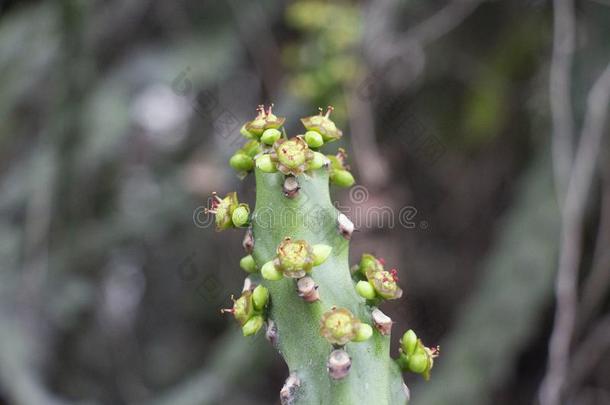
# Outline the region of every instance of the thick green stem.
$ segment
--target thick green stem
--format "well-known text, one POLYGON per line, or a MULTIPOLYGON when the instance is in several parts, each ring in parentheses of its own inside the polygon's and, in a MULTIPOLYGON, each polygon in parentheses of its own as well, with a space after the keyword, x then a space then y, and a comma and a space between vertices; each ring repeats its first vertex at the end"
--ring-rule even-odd
POLYGON ((352 360, 351 370, 348 376, 340 380, 330 379, 327 369, 327 359, 334 347, 320 335, 320 319, 323 313, 334 306, 347 308, 362 321, 372 325, 371 309, 355 291, 348 264, 349 242, 339 233, 337 221, 339 213, 332 204, 329 193, 329 169, 323 168, 297 176, 300 189, 295 198, 287 198, 282 191, 285 176, 280 173, 265 173, 256 169, 256 205, 253 217, 254 257, 259 266, 273 259, 277 254, 276 249, 285 237, 305 240, 312 244, 324 244, 332 246, 332 252, 323 264, 314 268, 310 275, 319 287, 320 301, 309 303, 297 295, 296 279, 284 278, 278 281, 260 280, 269 289, 271 296, 269 317, 277 327, 277 348, 287 364, 290 372, 298 377, 300 384, 294 393, 293 404, 404 404, 407 400, 403 387, 401 372, 390 356, 390 336, 383 336, 376 329, 371 339, 363 342, 350 342, 345 347, 352 360))

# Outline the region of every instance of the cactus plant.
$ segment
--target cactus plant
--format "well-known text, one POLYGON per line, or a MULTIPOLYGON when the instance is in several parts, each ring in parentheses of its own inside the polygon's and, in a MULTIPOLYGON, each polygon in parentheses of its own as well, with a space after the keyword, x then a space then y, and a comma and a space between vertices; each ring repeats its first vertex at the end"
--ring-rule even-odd
POLYGON ((305 134, 289 138, 280 130, 285 120, 273 114, 270 108, 259 106, 256 117, 242 126, 241 133, 250 141, 229 160, 241 177, 253 170, 256 181, 256 204, 253 212, 231 192, 223 200, 215 195, 209 212, 216 215, 217 230, 247 228, 243 244, 246 254, 238 263, 247 274, 244 290, 231 309, 222 310, 232 314, 240 325, 245 336, 254 335, 265 327, 267 337, 283 357, 288 366, 289 375, 280 393, 282 404, 405 404, 408 400, 408 389, 403 382, 401 371, 412 371, 428 378, 439 349, 426 348, 411 329, 404 334, 397 359, 390 358, 390 335, 393 321, 377 307, 385 300, 401 298, 402 291, 398 285, 397 269, 386 270, 383 260, 365 252, 358 264, 350 268, 348 264, 348 246, 355 225, 330 202, 329 182, 348 188, 355 182, 347 164, 347 155, 342 148, 334 155, 323 155, 319 148, 340 138, 342 134, 330 117, 331 107, 324 113, 301 119, 305 134))

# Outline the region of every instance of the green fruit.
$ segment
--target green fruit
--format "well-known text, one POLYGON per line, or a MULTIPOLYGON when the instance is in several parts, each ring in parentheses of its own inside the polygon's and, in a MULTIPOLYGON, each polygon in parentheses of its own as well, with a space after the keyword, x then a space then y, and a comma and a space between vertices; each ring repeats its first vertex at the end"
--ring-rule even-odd
POLYGON ((359 281, 356 285, 356 290, 359 295, 366 299, 370 300, 375 298, 376 296, 376 292, 373 286, 367 281, 359 281))
POLYGON ((248 206, 244 204, 241 204, 233 211, 232 216, 232 220, 233 224, 237 227, 241 227, 247 224, 249 220, 249 210, 248 206))
POLYGON ((276 164, 272 161, 270 156, 266 154, 266 155, 259 156, 256 160, 256 167, 262 171, 266 173, 273 173, 277 171, 276 164))
POLYGON ((320 147, 325 143, 321 134, 315 131, 307 131, 305 134, 305 140, 308 145, 313 148, 318 148, 320 147))
POLYGON ((349 171, 345 170, 333 170, 330 175, 330 178, 333 183, 341 187, 351 187, 355 182, 353 175, 349 171))
POLYGON ((249 273, 253 273, 257 271, 257 267, 253 257, 251 256, 253 255, 247 255, 240 260, 240 267, 245 271, 249 273))
POLYGON ((231 158, 229 162, 230 166, 236 170, 241 171, 251 171, 254 166, 254 160, 250 157, 243 153, 235 153, 231 158))
POLYGON ((280 138, 282 134, 279 130, 274 128, 269 128, 271 129, 266 129, 263 133, 261 137, 261 141, 266 144, 268 145, 272 145, 280 138))

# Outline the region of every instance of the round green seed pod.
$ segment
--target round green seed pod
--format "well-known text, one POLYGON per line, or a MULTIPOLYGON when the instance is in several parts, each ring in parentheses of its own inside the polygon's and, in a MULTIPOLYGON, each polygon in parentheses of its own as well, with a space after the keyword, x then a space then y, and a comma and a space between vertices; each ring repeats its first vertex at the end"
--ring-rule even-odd
POLYGON ((313 151, 313 158, 310 162, 309 165, 309 169, 313 170, 318 169, 329 163, 329 159, 324 155, 321 153, 313 151))
POLYGON ((257 267, 254 259, 251 255, 247 255, 240 260, 240 267, 245 271, 249 273, 253 273, 257 271, 257 267))
POLYGON ((248 206, 245 204, 241 204, 237 207, 236 207, 232 214, 232 221, 235 227, 242 227, 249 222, 249 214, 250 214, 248 206))
POLYGON ((274 128, 269 128, 271 129, 266 129, 263 133, 261 137, 261 141, 266 144, 268 145, 272 145, 280 138, 282 134, 281 133, 278 129, 274 128))
POLYGON ((412 355, 415 351, 417 344, 417 337, 415 333, 411 328, 405 332, 400 341, 401 348, 403 352, 407 355, 412 355))
POLYGON ((283 278, 283 273, 277 270, 273 261, 269 261, 262 266, 261 271, 261 275, 266 279, 271 281, 275 281, 279 280, 283 278))
POLYGON ((375 298, 376 296, 376 292, 373 286, 367 281, 359 281, 356 285, 356 290, 359 295, 366 299, 370 300, 375 298))
POLYGON ((251 171, 254 166, 254 160, 249 156, 243 153, 238 152, 231 157, 229 162, 230 166, 236 170, 241 171, 251 171))
POLYGON ((373 330, 371 326, 365 323, 360 323, 359 327, 357 328, 356 335, 353 341, 357 342, 361 342, 367 340, 372 336, 373 332, 373 330))
POLYGON ((263 317, 259 315, 256 315, 251 318, 243 325, 242 330, 244 336, 250 336, 256 334, 262 327, 264 323, 264 321, 263 317))
POLYGON ((273 173, 277 171, 277 168, 274 162, 272 161, 270 156, 266 154, 266 155, 259 156, 256 160, 256 167, 262 171, 266 173, 273 173))
POLYGON ((320 147, 325 143, 321 134, 315 131, 307 131, 305 134, 305 140, 308 145, 313 148, 318 148, 320 147))
POLYGON ((269 293, 268 289, 261 285, 258 285, 253 291, 252 295, 253 305, 255 310, 260 311, 265 307, 268 301, 269 297, 269 293))
POLYGON ((338 170, 333 170, 330 175, 330 180, 335 184, 341 187, 351 187, 355 182, 353 175, 349 171, 340 169, 338 170))

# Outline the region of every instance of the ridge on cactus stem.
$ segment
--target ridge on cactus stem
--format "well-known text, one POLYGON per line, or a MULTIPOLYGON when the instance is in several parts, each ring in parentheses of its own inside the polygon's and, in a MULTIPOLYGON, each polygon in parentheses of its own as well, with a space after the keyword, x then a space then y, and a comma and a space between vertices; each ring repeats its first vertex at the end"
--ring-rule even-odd
POLYGON ((350 268, 348 262, 349 243, 354 231, 354 223, 333 205, 329 189, 330 183, 349 188, 355 181, 347 162, 347 152, 341 148, 334 152, 321 150, 344 135, 330 117, 333 108, 301 119, 306 130, 305 134, 288 137, 283 126, 286 118, 275 116, 271 107, 260 105, 254 118, 243 125, 240 131, 249 141, 230 158, 229 163, 242 177, 253 171, 256 185, 256 205, 252 213, 248 204, 239 202, 235 192, 221 198, 215 194, 208 212, 215 214, 216 230, 247 226, 242 244, 247 254, 239 260, 239 265, 247 274, 242 293, 224 313, 232 314, 246 336, 254 335, 265 326, 266 337, 286 361, 290 373, 280 392, 280 403, 298 405, 321 404, 325 405, 348 404, 405 405, 410 392, 403 381, 401 371, 415 372, 428 379, 439 348, 427 348, 411 329, 403 335, 397 360, 390 357, 390 340, 393 321, 376 307, 386 299, 399 299, 402 294, 395 269, 387 270, 384 261, 368 253, 363 254, 358 264, 350 268))

